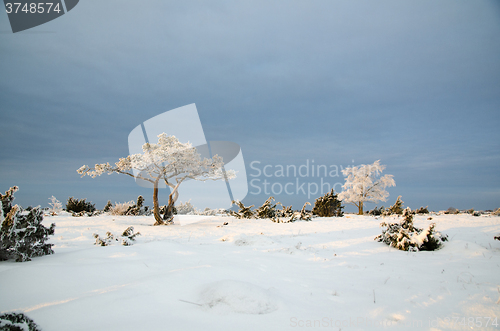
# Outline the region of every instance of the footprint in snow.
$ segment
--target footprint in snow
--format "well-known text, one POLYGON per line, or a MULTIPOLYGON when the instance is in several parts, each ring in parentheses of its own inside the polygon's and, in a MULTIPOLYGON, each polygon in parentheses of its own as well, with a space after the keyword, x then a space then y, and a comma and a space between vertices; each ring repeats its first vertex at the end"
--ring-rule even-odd
POLYGON ((223 280, 205 285, 200 294, 200 302, 204 310, 220 314, 236 313, 249 314, 266 314, 277 310, 279 307, 277 298, 269 291, 250 283, 246 282, 231 280, 223 280))

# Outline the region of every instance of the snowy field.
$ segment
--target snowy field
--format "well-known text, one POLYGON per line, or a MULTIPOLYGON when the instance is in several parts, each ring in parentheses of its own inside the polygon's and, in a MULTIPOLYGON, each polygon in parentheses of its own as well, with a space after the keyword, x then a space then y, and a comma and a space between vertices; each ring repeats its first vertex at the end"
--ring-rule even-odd
POLYGON ((113 216, 75 217, 61 215, 45 218, 44 225, 56 222, 56 233, 50 240, 56 254, 35 258, 31 262, 19 263, 9 261, 0 263, 0 312, 24 312, 45 331, 92 330, 409 330, 500 330, 500 247, 500 242, 492 238, 500 232, 500 216, 436 215, 415 217, 415 226, 425 227, 431 222, 437 222, 437 230, 450 237, 440 251, 411 253, 399 251, 372 239, 381 232, 379 224, 382 219, 367 216, 347 215, 342 218, 316 218, 311 221, 279 224, 266 220, 238 220, 231 217, 177 216, 173 226, 153 227, 154 217, 113 216), (103 237, 107 231, 120 235, 129 225, 142 234, 133 246, 123 246, 118 243, 105 247, 94 246, 93 232, 103 237))

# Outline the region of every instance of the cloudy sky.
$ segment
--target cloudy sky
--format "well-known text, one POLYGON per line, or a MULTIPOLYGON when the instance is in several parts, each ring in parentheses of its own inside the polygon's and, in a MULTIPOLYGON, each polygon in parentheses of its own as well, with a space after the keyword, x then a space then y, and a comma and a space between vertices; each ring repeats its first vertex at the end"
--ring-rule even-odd
MULTIPOLYGON (((0 190, 18 184, 17 204, 47 206, 51 195, 64 202, 68 197, 86 198, 102 208, 107 200, 120 202, 132 200, 142 193, 151 204, 151 191, 137 186, 131 178, 119 175, 80 178, 76 171, 81 165, 115 160, 128 154, 127 137, 131 130, 147 119, 174 108, 196 103, 207 140, 236 141, 241 147, 250 184, 245 204, 261 204, 265 198, 263 180, 275 185, 275 190, 289 182, 320 183, 321 178, 267 177, 258 174, 267 164, 272 171, 279 165, 326 165, 331 168, 370 163, 380 159, 396 182, 385 205, 391 205, 399 194, 411 208, 428 205, 430 209, 462 208, 491 209, 500 207, 500 4, 497 0, 419 0, 326 0, 178 1, 82 0, 73 10, 57 19, 29 30, 12 34, 7 14, 0 14, 0 190)), ((274 193, 278 201, 300 208, 305 201, 313 202, 317 195, 274 193)), ((322 178, 333 185, 344 181, 343 176, 322 178)))

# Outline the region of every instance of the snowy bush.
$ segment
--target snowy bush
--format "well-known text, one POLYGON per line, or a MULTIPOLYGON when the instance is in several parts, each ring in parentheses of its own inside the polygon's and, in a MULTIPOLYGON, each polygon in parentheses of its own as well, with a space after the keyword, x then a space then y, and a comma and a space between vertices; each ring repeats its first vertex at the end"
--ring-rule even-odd
POLYGON ((334 193, 333 188, 330 193, 328 193, 323 196, 316 199, 312 212, 314 216, 315 215, 322 217, 342 217, 343 213, 342 209, 345 207, 341 205, 341 201, 338 199, 338 195, 334 193))
POLYGON ((403 203, 405 203, 401 200, 401 196, 398 196, 397 200, 396 201, 392 206, 385 210, 384 215, 399 215, 403 214, 403 203))
POLYGON ((479 211, 475 211, 474 209, 470 209, 466 211, 468 212, 467 213, 472 215, 473 216, 477 217, 481 216, 482 213, 479 211))
POLYGON ((233 201, 239 208, 238 213, 229 209, 229 215, 242 219, 244 218, 249 219, 253 218, 264 219, 269 219, 274 222, 279 223, 289 223, 298 220, 304 220, 309 221, 312 216, 311 212, 305 210, 306 206, 311 204, 307 201, 300 212, 294 211, 291 206, 286 207, 279 202, 275 204, 271 203, 274 201, 274 197, 269 197, 262 206, 253 211, 251 209, 253 205, 246 207, 239 201, 233 201), (276 208, 280 204, 281 209, 276 208))
MULTIPOLYGON (((101 246, 108 246, 112 244, 113 242, 118 241, 120 240, 120 238, 117 236, 108 231, 107 233, 106 231, 106 237, 102 238, 99 235, 95 233, 93 235, 96 240, 94 244, 94 245, 101 246)), ((134 228, 131 226, 126 229, 122 232, 121 238, 121 244, 125 246, 131 246, 135 240, 136 235, 137 236, 142 234, 138 233, 140 232, 134 233, 134 228)))
POLYGON ((114 207, 109 200, 103 211, 108 212, 113 215, 119 215, 126 216, 124 215, 133 216, 146 215, 150 215, 151 213, 148 206, 143 205, 145 200, 142 196, 138 196, 136 203, 132 200, 128 202, 120 203, 115 202, 114 207))
POLYGON ((307 205, 311 205, 307 201, 302 208, 300 212, 292 210, 292 206, 286 207, 282 205, 282 210, 276 210, 275 216, 271 218, 271 221, 278 223, 289 223, 294 222, 298 220, 310 221, 312 217, 312 212, 305 209, 307 205))
POLYGON ((41 329, 35 324, 33 320, 29 318, 22 313, 8 313, 0 315, 0 331, 40 331, 41 329))
POLYGON ((453 207, 451 207, 447 209, 444 213, 445 214, 459 214, 459 210, 453 207))
POLYGON ((129 208, 126 213, 126 215, 140 216, 141 215, 151 215, 152 212, 150 211, 148 206, 144 206, 145 199, 140 195, 137 199, 136 203, 129 207, 129 208))
POLYGON ((491 213, 491 215, 498 216, 500 216, 500 208, 497 208, 496 210, 491 213))
POLYGON ((52 202, 48 204, 53 208, 49 209, 50 214, 54 216, 55 215, 59 214, 63 210, 63 206, 61 202, 56 199, 56 197, 52 196, 52 197, 48 199, 52 202))
POLYGON ((248 206, 250 207, 245 207, 241 201, 238 200, 234 201, 233 199, 232 203, 237 205, 240 208, 237 212, 230 210, 229 213, 233 217, 241 219, 245 218, 247 219, 254 218, 254 212, 250 209, 255 206, 254 205, 248 206))
POLYGON ((301 210, 299 215, 299 219, 302 220, 308 221, 311 220, 313 213, 312 215, 312 211, 310 211, 306 210, 306 206, 309 205, 309 206, 312 205, 308 202, 306 202, 303 206, 301 210))
POLYGON ((133 206, 135 206, 135 203, 132 199, 131 201, 122 203, 116 203, 115 201, 115 205, 110 208, 109 211, 112 215, 126 215, 129 209, 133 206))
POLYGON ((195 213, 196 215, 209 216, 221 215, 225 215, 229 212, 223 208, 215 209, 211 209, 207 207, 202 212, 196 211, 195 213))
POLYGON ((94 244, 94 245, 101 246, 109 246, 114 240, 118 241, 118 239, 115 239, 114 235, 110 232, 108 232, 110 231, 106 232, 106 237, 102 238, 97 234, 95 233, 94 232, 93 236, 96 240, 94 244))
POLYGON ((134 228, 131 226, 124 230, 124 231, 121 236, 122 238, 122 245, 127 246, 131 246, 134 241, 136 240, 135 237, 141 235, 139 232, 135 233, 134 232, 134 228))
POLYGON ((180 215, 185 215, 190 213, 192 214, 196 214, 197 210, 196 209, 190 202, 191 201, 186 201, 188 202, 181 203, 176 206, 175 206, 177 214, 180 215))
POLYGON ((113 206, 110 200, 109 199, 103 210, 103 212, 111 212, 113 206))
POLYGON ((256 209, 255 212, 255 217, 260 219, 264 219, 268 218, 271 219, 275 217, 276 215, 276 210, 277 204, 273 204, 273 201, 275 201, 274 197, 270 196, 263 204, 263 205, 256 209))
POLYGON ((413 214, 410 208, 406 208, 403 213, 403 221, 396 223, 390 223, 382 222, 380 227, 383 227, 382 234, 374 238, 377 241, 386 243, 388 245, 404 251, 422 251, 420 250, 432 251, 440 248, 445 240, 447 242, 447 235, 443 235, 435 230, 435 224, 433 223, 426 229, 417 228, 413 226, 413 214))
POLYGON ((45 243, 49 236, 54 234, 55 223, 48 228, 42 225, 43 217, 43 210, 39 207, 35 207, 28 211, 23 209, 17 205, 11 206, 14 199, 13 193, 19 189, 15 186, 9 189, 4 195, 0 194, 0 202, 1 206, 0 219, 1 224, 0 233, 0 260, 5 260, 13 258, 18 262, 30 261, 32 257, 47 255, 54 253, 52 249, 52 244, 45 243))
POLYGON ((96 210, 95 205, 90 202, 87 202, 86 199, 76 199, 72 197, 69 197, 66 204, 66 211, 70 212, 75 216, 84 216, 82 215, 92 216, 94 215, 96 210))
POLYGON ((379 208, 375 207, 375 208, 367 213, 370 215, 377 216, 384 215, 385 211, 386 211, 384 206, 382 206, 379 208))
POLYGON ((420 207, 419 209, 415 210, 415 213, 418 214, 429 214, 428 207, 420 207))

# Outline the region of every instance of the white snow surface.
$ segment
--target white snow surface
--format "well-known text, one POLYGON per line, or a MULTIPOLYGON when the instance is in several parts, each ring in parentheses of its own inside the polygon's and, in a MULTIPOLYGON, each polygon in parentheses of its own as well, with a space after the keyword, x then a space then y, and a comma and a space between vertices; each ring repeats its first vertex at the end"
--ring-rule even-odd
POLYGON ((55 235, 51 239, 55 254, 36 258, 29 262, 17 263, 12 261, 0 262, 0 312, 23 312, 45 330, 258 330, 499 330, 500 326, 491 325, 500 314, 500 242, 492 238, 500 232, 500 216, 449 215, 415 216, 414 226, 427 228, 431 222, 436 222, 436 230, 448 235, 449 239, 441 250, 430 252, 403 252, 372 239, 382 232, 379 225, 384 218, 350 215, 339 218, 314 218, 311 222, 274 223, 269 220, 242 220, 219 216, 176 216, 174 225, 153 227, 153 216, 116 216, 76 217, 61 215, 45 217, 44 224, 56 223, 55 235), (103 236, 108 231, 119 236, 129 225, 142 234, 132 246, 115 245, 104 247, 94 246, 93 232, 103 236))

